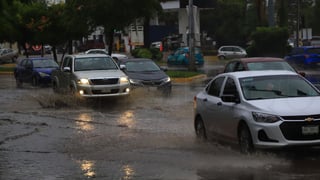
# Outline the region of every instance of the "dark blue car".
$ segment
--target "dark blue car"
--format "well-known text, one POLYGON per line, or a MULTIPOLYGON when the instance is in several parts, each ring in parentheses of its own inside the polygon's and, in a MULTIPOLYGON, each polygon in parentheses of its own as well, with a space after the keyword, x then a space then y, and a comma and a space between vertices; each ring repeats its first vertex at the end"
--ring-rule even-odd
POLYGON ((320 63, 320 47, 314 46, 303 46, 299 47, 296 47, 292 49, 291 53, 288 54, 284 59, 290 63, 290 64, 305 65, 313 65, 319 63, 320 63))
MULTIPOLYGON (((167 64, 170 65, 189 65, 189 48, 187 47, 183 47, 179 48, 172 54, 168 56, 167 60, 167 64)), ((204 63, 204 59, 203 54, 202 54, 200 49, 199 48, 195 48, 194 50, 195 64, 198 65, 202 66, 204 63)))
POLYGON ((42 57, 36 57, 34 58, 27 58, 20 61, 17 65, 14 70, 14 76, 16 80, 17 86, 17 87, 21 87, 23 83, 30 83, 33 85, 31 86, 36 86, 41 85, 39 84, 46 85, 51 84, 51 72, 59 67, 56 61, 55 62, 52 58, 42 57))

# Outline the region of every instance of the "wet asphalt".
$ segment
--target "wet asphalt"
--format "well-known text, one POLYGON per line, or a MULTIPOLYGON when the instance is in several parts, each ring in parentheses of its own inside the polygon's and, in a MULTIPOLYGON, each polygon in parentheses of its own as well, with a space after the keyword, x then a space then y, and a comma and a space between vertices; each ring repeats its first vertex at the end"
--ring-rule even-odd
MULTIPOLYGON (((154 89, 135 89, 130 96, 122 98, 107 98, 91 100, 76 99, 68 95, 53 93, 50 87, 32 87, 26 83, 21 89, 16 89, 14 77, 8 75, 1 75, 0 82, 0 180, 23 180, 36 179, 43 180, 68 179, 163 180, 213 180, 217 179, 250 180, 292 180, 301 179, 316 180, 320 179, 319 164, 320 157, 319 148, 311 148, 291 149, 275 151, 263 151, 250 155, 244 155, 238 152, 237 146, 210 141, 211 142, 203 142, 196 139, 193 128, 192 108, 193 96, 198 92, 203 89, 205 84, 201 81, 185 84, 174 84, 172 94, 168 97, 163 95, 154 89)), ((211 63, 203 70, 213 74, 220 68, 220 64, 211 63)))

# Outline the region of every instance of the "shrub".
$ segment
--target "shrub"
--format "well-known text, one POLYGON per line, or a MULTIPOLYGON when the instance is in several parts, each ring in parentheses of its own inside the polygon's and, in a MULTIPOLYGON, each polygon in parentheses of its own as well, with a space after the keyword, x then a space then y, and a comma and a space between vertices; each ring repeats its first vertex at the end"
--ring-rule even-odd
POLYGON ((248 56, 266 56, 283 57, 287 52, 287 40, 289 36, 288 32, 286 28, 270 27, 258 27, 255 32, 253 32, 251 36, 252 40, 253 43, 247 49, 248 56))
POLYGON ((138 49, 134 49, 131 54, 132 54, 133 57, 138 58, 147 58, 152 59, 152 54, 149 49, 143 48, 136 48, 138 49))
POLYGON ((133 50, 132 49, 131 55, 136 58, 147 58, 155 60, 162 60, 163 56, 162 52, 160 52, 160 50, 156 48, 149 48, 151 49, 143 48, 137 48, 133 50))
POLYGON ((150 48, 150 51, 152 55, 152 59, 155 60, 159 61, 162 60, 163 56, 162 52, 157 48, 150 48))

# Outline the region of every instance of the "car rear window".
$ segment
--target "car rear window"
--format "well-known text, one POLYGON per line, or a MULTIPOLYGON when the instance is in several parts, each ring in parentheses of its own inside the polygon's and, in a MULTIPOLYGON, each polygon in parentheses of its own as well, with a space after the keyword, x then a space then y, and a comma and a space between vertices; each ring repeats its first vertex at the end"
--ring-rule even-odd
POLYGON ((280 62, 255 62, 247 63, 247 66, 249 70, 288 70, 294 72, 296 71, 286 62, 282 62, 278 61, 280 62))

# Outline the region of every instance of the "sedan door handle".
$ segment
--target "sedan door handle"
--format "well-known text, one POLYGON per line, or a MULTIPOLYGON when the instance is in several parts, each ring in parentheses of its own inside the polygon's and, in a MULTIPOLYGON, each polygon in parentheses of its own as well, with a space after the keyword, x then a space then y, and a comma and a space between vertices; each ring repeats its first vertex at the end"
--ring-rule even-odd
POLYGON ((218 102, 217 105, 217 106, 221 106, 222 104, 222 102, 218 102))

